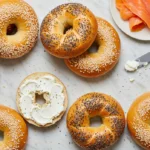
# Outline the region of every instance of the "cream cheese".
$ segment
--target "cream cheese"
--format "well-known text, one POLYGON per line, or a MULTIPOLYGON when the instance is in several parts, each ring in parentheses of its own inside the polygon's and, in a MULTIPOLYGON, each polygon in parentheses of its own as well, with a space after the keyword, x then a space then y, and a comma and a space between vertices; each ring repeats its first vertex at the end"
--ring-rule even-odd
POLYGON ((22 85, 20 88, 20 97, 19 102, 20 108, 25 118, 32 120, 37 123, 41 125, 45 125, 49 123, 53 123, 53 120, 59 116, 65 109, 64 103, 65 101, 65 96, 63 92, 64 91, 64 87, 60 84, 57 83, 54 77, 50 76, 45 76, 43 77, 42 77, 37 80, 26 80, 22 85), (35 100, 35 95, 36 93, 41 94, 46 94, 48 95, 46 99, 46 104, 42 105, 42 106, 36 103, 35 100))
POLYGON ((127 61, 125 65, 125 70, 131 72, 133 72, 137 70, 140 64, 139 62, 135 61, 127 61))
POLYGON ((150 63, 146 62, 142 65, 144 65, 144 67, 148 66, 148 64, 150 63))

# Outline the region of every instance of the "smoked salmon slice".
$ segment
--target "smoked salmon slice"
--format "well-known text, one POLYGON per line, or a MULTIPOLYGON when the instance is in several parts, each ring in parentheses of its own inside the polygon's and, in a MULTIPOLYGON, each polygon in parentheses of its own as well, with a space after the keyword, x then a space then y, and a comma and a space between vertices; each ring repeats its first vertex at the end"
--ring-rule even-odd
POLYGON ((121 18, 124 20, 128 20, 133 17, 135 17, 135 16, 128 8, 124 6, 123 8, 122 6, 122 9, 120 11, 121 18))
POLYGON ((145 23, 138 17, 133 17, 129 19, 129 22, 130 30, 134 32, 136 31, 136 32, 141 30, 146 27, 145 23))
POLYGON ((120 11, 120 15, 123 20, 129 20, 129 22, 130 30, 136 32, 134 31, 139 31, 146 27, 147 24, 148 28, 150 28, 150 0, 116 0, 116 6, 119 11, 120 11))
POLYGON ((118 10, 122 10, 121 9, 123 5, 123 4, 122 0, 116 0, 116 6, 118 10))
POLYGON ((123 2, 128 9, 140 18, 146 23, 149 28, 150 28, 150 12, 149 14, 150 10, 150 1, 148 0, 123 0, 123 2), (147 5, 149 5, 149 8, 148 10, 148 6, 145 5, 147 2, 147 5))
POLYGON ((117 8, 120 12, 120 15, 123 20, 129 20, 130 18, 135 16, 124 4, 122 0, 116 0, 116 4, 117 8))

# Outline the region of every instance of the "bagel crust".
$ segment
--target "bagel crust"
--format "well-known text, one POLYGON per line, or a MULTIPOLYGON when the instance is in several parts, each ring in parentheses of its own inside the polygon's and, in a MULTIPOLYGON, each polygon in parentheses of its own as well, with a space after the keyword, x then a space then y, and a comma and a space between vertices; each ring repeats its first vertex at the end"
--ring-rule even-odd
POLYGON ((97 28, 98 28, 96 19, 92 12, 89 9, 82 5, 77 3, 68 3, 59 6, 54 9, 47 15, 43 21, 41 28, 41 40, 46 50, 51 54, 57 57, 62 58, 70 58, 75 57, 82 54, 83 53, 91 46, 97 34, 97 28), (65 29, 70 28, 68 27, 72 28, 66 31, 66 33, 65 34, 65 29))
POLYGON ((143 149, 148 150, 150 149, 150 125, 149 127, 150 119, 150 92, 149 92, 147 93, 146 93, 137 98, 131 106, 128 112, 127 117, 128 129, 132 137, 137 144, 143 148, 143 149))
POLYGON ((26 124, 22 117, 14 110, 5 106, 0 105, 0 130, 4 132, 4 137, 3 141, 0 141, 0 149, 3 150, 23 150, 27 141, 28 131, 26 124))
POLYGON ((120 40, 118 35, 116 31, 112 26, 112 25, 103 19, 99 18, 97 18, 98 26, 98 33, 95 42, 99 47, 97 51, 98 52, 92 53, 88 51, 87 51, 83 54, 77 57, 69 59, 66 59, 65 62, 68 67, 72 71, 80 76, 88 78, 98 77, 103 75, 110 71, 110 70, 114 68, 114 67, 118 61, 120 56, 120 40))
POLYGON ((74 141, 81 147, 87 150, 102 150, 111 146, 112 145, 119 139, 123 132, 125 127, 125 118, 124 113, 120 105, 116 100, 109 96, 105 94, 99 93, 89 93, 79 98, 71 107, 68 113, 67 118, 67 126, 70 133, 74 141), (94 117, 97 116, 101 117, 102 121, 102 125, 98 127, 90 127, 90 118, 94 117))
POLYGON ((30 51, 31 51, 33 47, 34 47, 37 40, 39 28, 38 20, 36 15, 34 11, 31 6, 22 0, 1 0, 0 3, 0 58, 12 59, 20 57, 26 54, 30 51), (15 25, 17 29, 16 33, 15 33, 12 35, 8 35, 7 32, 8 28, 11 30, 13 30, 11 26, 9 25, 15 25))

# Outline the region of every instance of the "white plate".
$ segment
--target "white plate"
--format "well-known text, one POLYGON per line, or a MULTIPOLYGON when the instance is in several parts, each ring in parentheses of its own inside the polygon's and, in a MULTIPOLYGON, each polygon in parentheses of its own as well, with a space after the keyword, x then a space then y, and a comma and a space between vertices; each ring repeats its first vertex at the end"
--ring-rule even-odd
POLYGON ((129 22, 127 21, 122 20, 120 16, 120 14, 116 7, 116 0, 110 0, 110 8, 112 16, 115 22, 121 30, 129 36, 135 39, 141 40, 144 41, 150 41, 150 29, 146 28, 145 28, 142 30, 138 32, 131 32, 129 26, 129 22))

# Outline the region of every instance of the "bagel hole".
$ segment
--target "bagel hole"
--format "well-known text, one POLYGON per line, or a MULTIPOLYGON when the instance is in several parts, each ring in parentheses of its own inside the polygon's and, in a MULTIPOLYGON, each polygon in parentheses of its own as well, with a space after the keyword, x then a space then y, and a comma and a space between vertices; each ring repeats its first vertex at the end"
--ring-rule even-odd
POLYGON ((74 28, 70 25, 67 25, 64 29, 64 33, 65 35, 68 31, 73 29, 74 28))
POLYGON ((46 102, 43 96, 43 95, 36 94, 36 103, 38 103, 40 105, 44 105, 46 102))
POLYGON ((4 137, 4 132, 2 131, 0 131, 0 141, 3 141, 4 137))
POLYGON ((9 24, 7 28, 7 35, 15 35, 17 33, 18 29, 16 25, 14 24, 9 24))
POLYGON ((102 118, 98 116, 90 118, 90 127, 98 127, 102 125, 102 118))
POLYGON ((90 48, 88 50, 89 53, 97 53, 97 52, 99 48, 99 46, 97 42, 94 42, 90 48))

